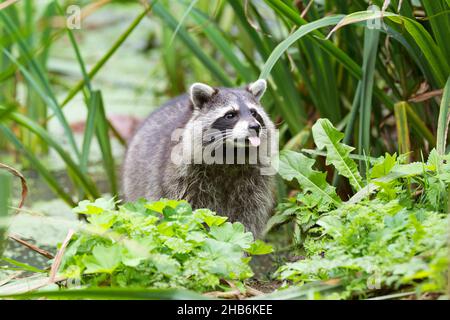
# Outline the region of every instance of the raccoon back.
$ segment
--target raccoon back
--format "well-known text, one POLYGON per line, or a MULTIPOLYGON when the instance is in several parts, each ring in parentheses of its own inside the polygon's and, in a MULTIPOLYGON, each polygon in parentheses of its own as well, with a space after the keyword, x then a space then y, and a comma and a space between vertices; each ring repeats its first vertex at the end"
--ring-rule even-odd
POLYGON ((122 169, 122 191, 126 201, 134 201, 142 197, 152 200, 157 200, 163 196, 161 190, 163 175, 167 164, 170 160, 171 147, 172 143, 171 138, 174 131, 179 128, 183 128, 190 118, 192 114, 192 109, 188 95, 182 95, 168 102, 150 114, 148 118, 142 123, 129 143, 126 153, 122 169))

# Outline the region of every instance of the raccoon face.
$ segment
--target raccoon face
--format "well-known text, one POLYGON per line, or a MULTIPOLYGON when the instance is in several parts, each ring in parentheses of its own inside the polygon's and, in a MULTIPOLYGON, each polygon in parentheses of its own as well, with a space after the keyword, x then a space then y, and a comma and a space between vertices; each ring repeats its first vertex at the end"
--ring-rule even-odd
POLYGON ((267 135, 267 130, 271 130, 273 125, 260 104, 260 100, 266 89, 266 80, 260 79, 244 88, 235 89, 227 88, 213 88, 205 84, 197 83, 193 84, 190 89, 190 97, 194 109, 193 118, 196 123, 201 123, 203 135, 203 146, 213 144, 217 145, 222 142, 235 147, 258 147, 261 143, 261 138, 267 135))

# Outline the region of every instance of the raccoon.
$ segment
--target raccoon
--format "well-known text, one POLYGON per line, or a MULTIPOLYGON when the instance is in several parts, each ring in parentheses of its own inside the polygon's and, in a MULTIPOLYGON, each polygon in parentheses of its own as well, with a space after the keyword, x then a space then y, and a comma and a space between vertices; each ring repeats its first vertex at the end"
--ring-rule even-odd
POLYGON ((277 150, 277 139, 275 135, 275 127, 261 105, 260 100, 266 89, 266 81, 261 79, 242 88, 216 88, 200 83, 194 83, 190 88, 189 92, 170 101, 152 113, 142 124, 130 141, 126 154, 122 170, 123 195, 126 201, 134 201, 140 198, 155 200, 162 198, 179 199, 187 200, 194 209, 207 208, 229 218, 231 222, 239 221, 257 237, 261 235, 274 204, 274 184, 273 167, 270 162, 277 150))

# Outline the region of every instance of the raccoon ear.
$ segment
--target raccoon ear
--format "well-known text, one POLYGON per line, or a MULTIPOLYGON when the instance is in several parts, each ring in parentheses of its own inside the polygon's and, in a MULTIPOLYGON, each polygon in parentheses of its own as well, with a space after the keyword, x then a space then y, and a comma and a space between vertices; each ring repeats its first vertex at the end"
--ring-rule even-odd
POLYGON ((217 92, 217 90, 205 84, 201 83, 195 83, 191 85, 190 90, 190 98, 195 107, 200 108, 217 92))
POLYGON ((247 90, 255 96, 257 100, 261 100, 260 99, 263 95, 266 89, 267 85, 266 80, 262 79, 260 79, 256 81, 248 86, 247 90))

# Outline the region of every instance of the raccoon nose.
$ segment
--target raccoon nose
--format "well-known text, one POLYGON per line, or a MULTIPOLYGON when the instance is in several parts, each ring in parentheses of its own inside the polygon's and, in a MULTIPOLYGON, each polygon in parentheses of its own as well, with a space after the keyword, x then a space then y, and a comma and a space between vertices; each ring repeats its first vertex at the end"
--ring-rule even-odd
POLYGON ((249 130, 254 130, 258 135, 261 128, 260 124, 255 122, 254 123, 250 123, 249 126, 249 130))

